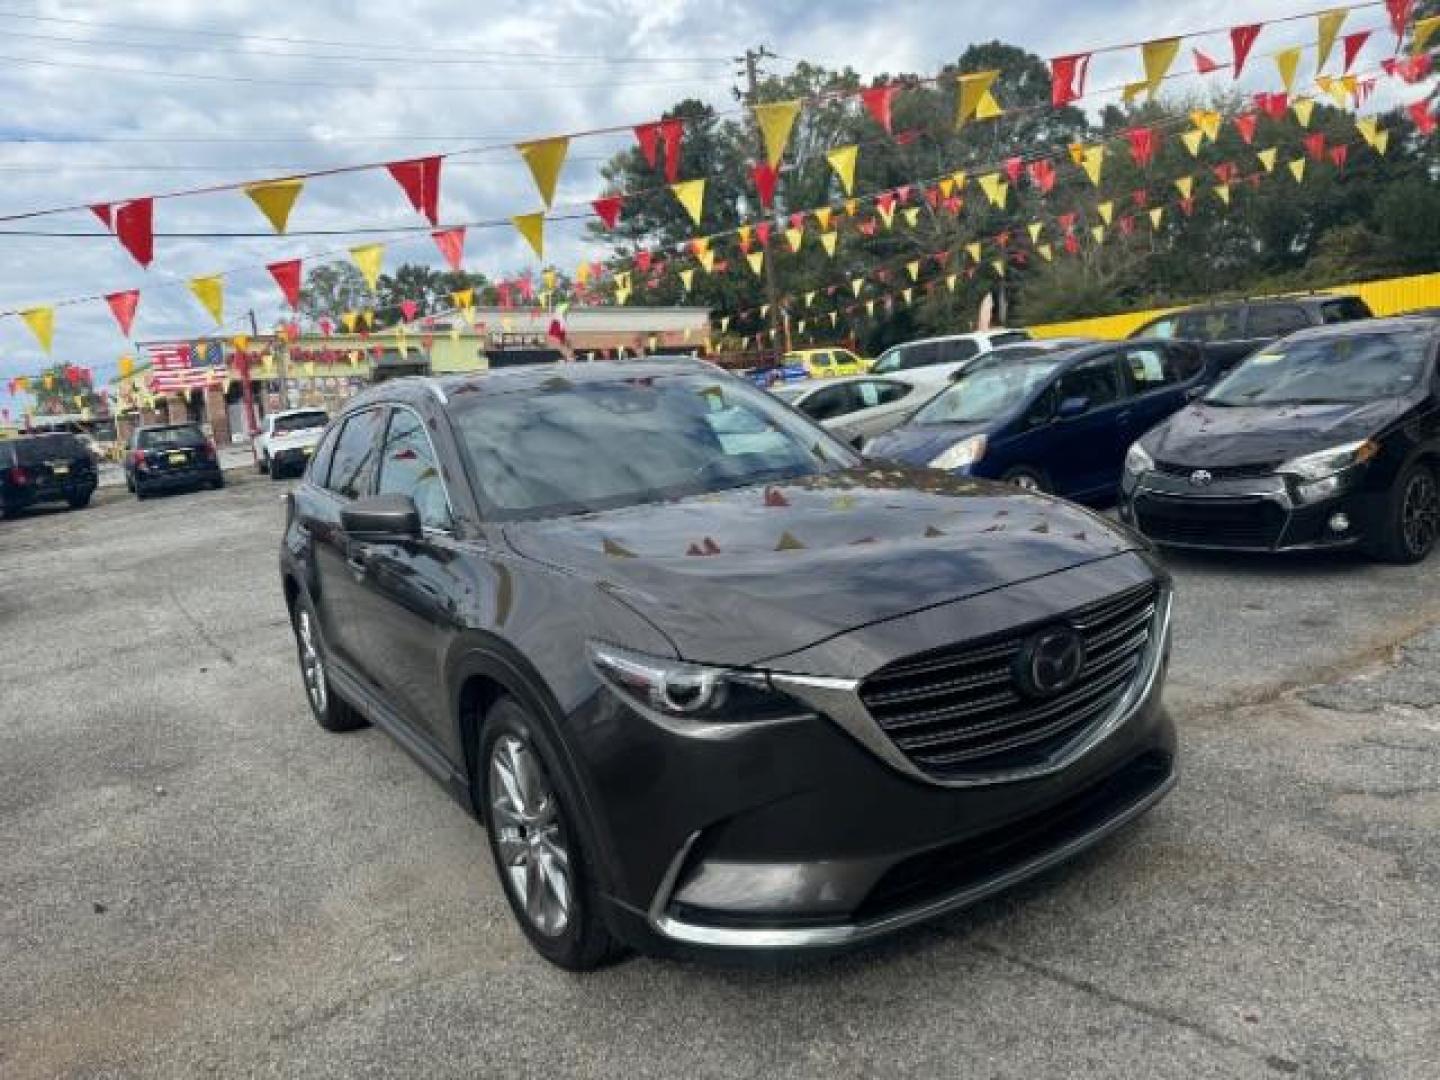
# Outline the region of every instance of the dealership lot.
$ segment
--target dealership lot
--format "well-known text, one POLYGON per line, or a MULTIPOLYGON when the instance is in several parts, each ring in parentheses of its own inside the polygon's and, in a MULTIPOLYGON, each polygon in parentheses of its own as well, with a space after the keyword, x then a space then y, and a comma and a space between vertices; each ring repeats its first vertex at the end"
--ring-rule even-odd
POLYGON ((275 570, 284 485, 233 471, 228 489, 138 502, 107 488, 87 512, 38 514, 0 525, 0 688, 0 968, 0 1075, 314 1075, 857 1076, 866 1075, 1429 1076, 1440 1070, 1440 653, 1438 564, 1385 568, 1350 558, 1172 560, 1180 592, 1169 698, 1184 745, 1182 787, 1143 823, 1069 867, 965 914, 847 958, 787 966, 719 966, 636 959, 583 979, 555 971, 533 954, 509 916, 479 830, 388 738, 373 730, 339 738, 321 732, 306 712, 275 570))

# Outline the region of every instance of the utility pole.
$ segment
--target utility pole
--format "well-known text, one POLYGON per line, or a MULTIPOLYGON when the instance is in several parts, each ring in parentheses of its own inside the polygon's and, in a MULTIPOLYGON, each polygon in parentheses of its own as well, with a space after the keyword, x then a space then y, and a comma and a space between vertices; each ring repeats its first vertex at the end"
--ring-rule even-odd
MULTIPOLYGON (((773 259, 769 250, 764 250, 763 274, 768 305, 772 349, 783 338, 783 352, 789 352, 791 347, 789 320, 781 306, 773 259)), ((747 91, 742 99, 746 105, 751 106, 757 104, 759 74, 758 67, 760 60, 776 55, 763 45, 755 49, 747 49, 744 58, 747 91)), ((762 162, 766 160, 766 151, 762 134, 752 118, 754 143, 757 148, 757 161, 762 162)), ((778 366, 779 355, 775 357, 778 366)))

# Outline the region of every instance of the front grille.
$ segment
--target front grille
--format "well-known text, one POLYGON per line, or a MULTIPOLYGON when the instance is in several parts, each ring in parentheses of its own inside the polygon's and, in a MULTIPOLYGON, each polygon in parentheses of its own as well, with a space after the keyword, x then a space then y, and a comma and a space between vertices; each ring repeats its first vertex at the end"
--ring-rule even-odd
POLYGON ((1251 479, 1272 477, 1279 463, 1237 465, 1223 466, 1185 465, 1160 461, 1155 461, 1155 471, 1167 475, 1188 478, 1196 471, 1201 470, 1208 472, 1214 480, 1251 479))
POLYGON ((892 741, 920 770, 941 779, 960 773, 1007 771, 1040 763, 1051 752, 1100 722, 1127 692, 1142 666, 1154 626, 1159 587, 1152 582, 1062 616, 976 641, 928 652, 887 665, 861 683, 860 696, 872 717, 892 741), (1014 662, 1026 639, 1037 629, 1058 623, 1070 624, 1084 637, 1087 659, 1075 684, 1057 696, 1038 700, 1022 694, 1014 676, 1014 662))
POLYGON ((1134 505, 1137 524, 1143 534, 1158 543, 1226 548, 1270 549, 1277 545, 1285 524, 1285 511, 1274 502, 1263 498, 1173 498, 1145 493, 1136 498, 1134 505))

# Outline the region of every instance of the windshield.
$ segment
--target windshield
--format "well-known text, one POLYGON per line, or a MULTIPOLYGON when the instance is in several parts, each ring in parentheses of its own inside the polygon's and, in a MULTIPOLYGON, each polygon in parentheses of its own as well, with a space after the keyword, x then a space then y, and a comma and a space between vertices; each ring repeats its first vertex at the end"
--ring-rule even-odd
POLYGON ((1056 359, 1039 356, 1016 361, 1007 357, 995 357, 985 360, 961 376, 952 387, 935 398, 917 413, 912 422, 918 425, 931 425, 987 421, 1006 415, 1027 400, 1048 378, 1058 365, 1056 359))
POLYGON ((137 447, 141 449, 161 449, 173 447, 190 447, 203 443, 206 439, 198 427, 190 425, 176 427, 149 429, 143 429, 137 433, 137 447))
POLYGON ((317 410, 308 412, 288 414, 274 418, 274 433, 284 433, 325 427, 329 420, 328 414, 323 411, 317 410))
POLYGON ((1355 403, 1406 394, 1421 382, 1431 334, 1423 328, 1284 341, 1253 354, 1211 390, 1204 403, 1219 406, 1355 403))
POLYGON ((762 392, 741 381, 700 374, 676 374, 639 378, 573 382, 559 375, 539 387, 472 397, 455 405, 454 423, 471 461, 479 498, 491 516, 503 519, 543 517, 616 508, 825 473, 859 463, 851 451, 762 392))

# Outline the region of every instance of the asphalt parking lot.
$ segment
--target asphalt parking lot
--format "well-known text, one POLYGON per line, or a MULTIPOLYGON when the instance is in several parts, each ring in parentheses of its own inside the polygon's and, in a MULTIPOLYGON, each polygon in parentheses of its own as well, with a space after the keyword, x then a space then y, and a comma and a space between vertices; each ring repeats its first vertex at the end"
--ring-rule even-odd
POLYGON ((238 472, 227 489, 136 502, 121 490, 103 490, 90 510, 0 522, 0 1044, 0 1076, 827 1076, 1437 1077, 1440 1068, 1440 562, 1404 569, 1350 559, 1172 559, 1180 592, 1170 696, 1184 746, 1182 787, 1141 824, 1068 867, 950 920, 844 958, 786 966, 716 966, 634 959, 590 977, 568 976, 542 963, 511 922, 479 830, 389 739, 372 730, 337 738, 312 723, 303 699, 275 570, 283 485, 238 472))

